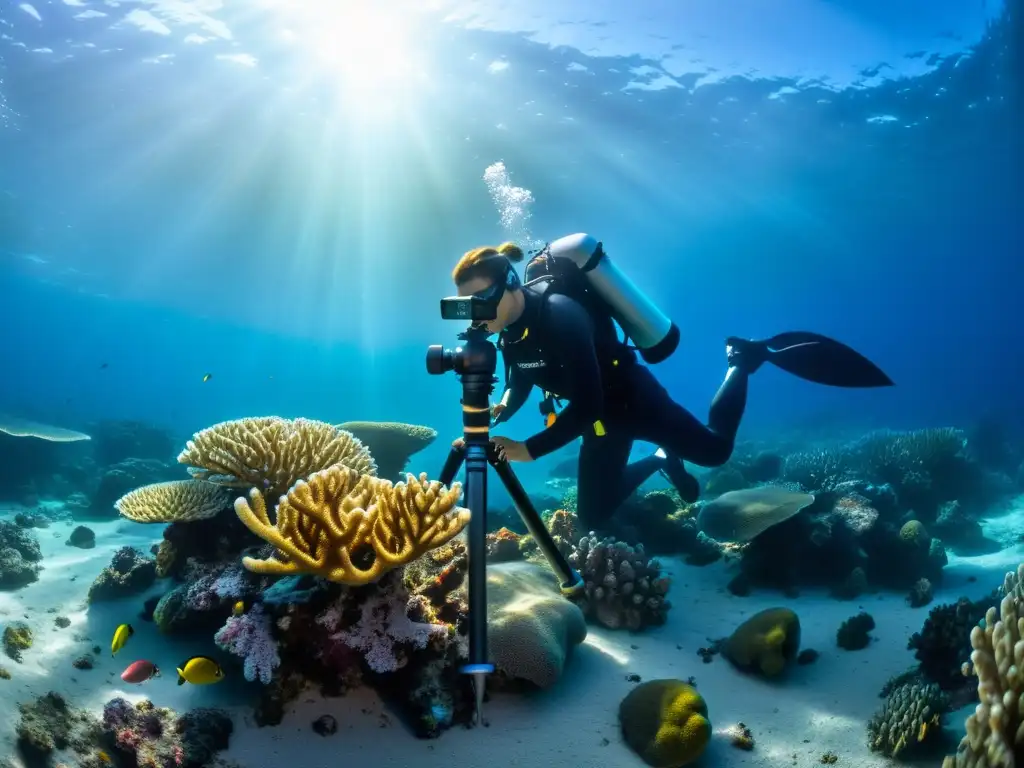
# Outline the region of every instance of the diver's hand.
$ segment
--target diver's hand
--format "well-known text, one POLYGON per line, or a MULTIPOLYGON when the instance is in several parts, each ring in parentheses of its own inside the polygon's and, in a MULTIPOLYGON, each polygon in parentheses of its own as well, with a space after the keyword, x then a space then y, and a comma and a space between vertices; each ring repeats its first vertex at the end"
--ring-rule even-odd
POLYGON ((464 438, 460 437, 452 441, 452 449, 463 450, 465 447, 465 443, 464 438))
POLYGON ((491 438, 491 442, 498 451, 500 456, 511 462, 528 462, 534 460, 524 442, 519 441, 503 437, 498 436, 491 438))
POLYGON ((500 414, 506 410, 506 405, 500 402, 499 403, 492 405, 490 415, 492 420, 497 418, 500 414))

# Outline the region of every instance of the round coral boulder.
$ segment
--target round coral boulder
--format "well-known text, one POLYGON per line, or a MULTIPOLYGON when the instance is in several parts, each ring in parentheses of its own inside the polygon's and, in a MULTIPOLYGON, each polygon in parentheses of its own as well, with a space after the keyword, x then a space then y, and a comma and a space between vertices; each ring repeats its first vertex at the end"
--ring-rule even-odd
POLYGON ((702 755, 710 739, 712 730, 705 701, 693 686, 675 679, 660 679, 644 682, 633 689, 620 704, 619 716, 624 740, 647 764, 656 768, 677 768, 691 764, 702 755))

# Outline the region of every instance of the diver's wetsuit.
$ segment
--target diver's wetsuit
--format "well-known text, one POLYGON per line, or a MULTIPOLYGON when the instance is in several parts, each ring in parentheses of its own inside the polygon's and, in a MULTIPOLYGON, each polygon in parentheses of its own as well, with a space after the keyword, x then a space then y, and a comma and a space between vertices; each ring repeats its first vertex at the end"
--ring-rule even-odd
POLYGON ((500 343, 509 374, 510 399, 500 420, 504 421, 524 404, 533 385, 569 402, 552 426, 526 440, 526 447, 534 459, 548 454, 582 436, 578 484, 578 513, 586 526, 599 527, 637 487, 655 472, 664 468, 678 488, 677 478, 686 476, 680 458, 704 466, 719 466, 729 459, 746 402, 748 374, 737 367, 731 367, 711 406, 708 426, 671 399, 664 388, 619 338, 613 320, 591 314, 575 300, 560 294, 546 295, 529 286, 524 289, 525 308, 521 318, 502 333, 500 343), (663 449, 667 458, 653 455, 628 465, 628 458, 635 439, 650 442, 663 449))

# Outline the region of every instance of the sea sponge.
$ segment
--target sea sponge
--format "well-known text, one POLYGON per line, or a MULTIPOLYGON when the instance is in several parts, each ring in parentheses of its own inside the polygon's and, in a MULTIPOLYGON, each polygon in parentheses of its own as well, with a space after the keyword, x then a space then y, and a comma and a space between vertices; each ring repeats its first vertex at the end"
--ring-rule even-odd
POLYGON ((997 610, 989 607, 982 626, 975 626, 971 632, 971 665, 966 668, 977 676, 979 705, 966 720, 966 736, 961 740, 956 756, 946 757, 942 768, 974 768, 979 765, 994 768, 1012 768, 1016 765, 1024 730, 1024 713, 1020 704, 1024 693, 1024 675, 1020 675, 1022 628, 1020 619, 1024 614, 1024 567, 1021 563, 1016 573, 1006 573, 1002 590, 1004 595, 997 610))
POLYGON ((366 447, 377 466, 377 475, 386 479, 397 479, 405 469, 410 458, 433 443, 437 436, 436 430, 428 427, 398 422, 353 421, 337 425, 337 428, 350 433, 366 447))
POLYGON ((302 418, 291 420, 278 417, 255 417, 222 422, 196 433, 178 457, 178 462, 187 465, 193 477, 227 487, 244 489, 255 487, 275 499, 300 480, 336 464, 347 466, 360 474, 376 475, 376 465, 368 449, 351 434, 324 422, 302 418))
POLYGON ((692 763, 702 755, 710 739, 712 730, 705 701, 693 686, 678 680, 658 679, 644 682, 634 688, 620 703, 619 716, 624 740, 647 764, 656 768, 678 768, 692 763))
POLYGON ((740 625, 726 641, 718 643, 723 655, 739 669, 750 672, 758 672, 767 677, 775 677, 781 674, 789 663, 794 661, 799 651, 801 631, 799 618, 795 612, 786 607, 766 609, 752 616, 740 625))
POLYGON ((230 505, 230 497, 227 491, 218 485, 201 480, 191 479, 156 483, 143 486, 132 491, 118 499, 114 506, 121 515, 136 522, 146 523, 188 522, 212 518, 230 505))
POLYGON ((871 750, 883 753, 890 757, 910 757, 942 742, 942 718, 949 706, 949 699, 937 685, 902 684, 891 691, 881 711, 875 714, 868 724, 868 744, 871 750))
POLYGON ((584 616, 578 607, 561 596, 557 579, 548 568, 522 562, 489 565, 487 573, 488 609, 488 635, 490 655, 497 668, 508 677, 529 682, 541 688, 547 688, 558 680, 573 649, 585 640, 588 633, 584 616))
POLYGON ((375 582, 385 573, 414 560, 458 535, 469 521, 469 511, 455 506, 461 494, 461 485, 455 482, 450 489, 436 482, 429 482, 425 473, 399 484, 361 473, 340 463, 296 483, 278 503, 275 523, 270 522, 264 494, 254 487, 247 498, 236 499, 236 514, 251 531, 277 548, 286 560, 243 558, 243 566, 256 573, 277 575, 309 573, 343 584, 358 585, 375 582))
POLYGON ((697 517, 697 525, 702 532, 720 542, 728 541, 743 543, 751 541, 768 529, 791 518, 810 505, 815 499, 813 494, 794 491, 784 487, 770 486, 760 486, 726 492, 704 505, 697 517))

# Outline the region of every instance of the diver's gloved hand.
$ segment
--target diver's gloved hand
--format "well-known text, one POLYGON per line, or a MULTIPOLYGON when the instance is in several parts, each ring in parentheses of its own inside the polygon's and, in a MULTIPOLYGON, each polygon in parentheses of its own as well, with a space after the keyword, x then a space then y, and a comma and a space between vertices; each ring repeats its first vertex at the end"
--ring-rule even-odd
POLYGON ((770 350, 765 342, 745 339, 737 337, 727 337, 726 342, 726 353, 729 366, 737 368, 749 374, 753 373, 766 362, 770 354, 770 350))
POLYGON ((490 415, 492 426, 500 423, 501 419, 499 418, 506 409, 506 405, 500 402, 491 406, 490 415))

